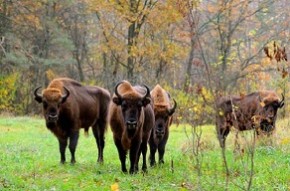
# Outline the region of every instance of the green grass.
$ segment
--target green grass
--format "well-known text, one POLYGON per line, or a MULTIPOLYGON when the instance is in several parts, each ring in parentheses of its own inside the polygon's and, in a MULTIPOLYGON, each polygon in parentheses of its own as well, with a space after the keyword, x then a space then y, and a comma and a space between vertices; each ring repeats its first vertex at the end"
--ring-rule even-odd
MULTIPOLYGON (((57 140, 52 133, 47 130, 43 119, 27 117, 2 117, 0 119, 0 190, 114 190, 114 186, 118 186, 120 190, 225 190, 225 172, 221 155, 221 150, 218 144, 213 126, 202 126, 201 154, 197 155, 201 162, 201 173, 198 177, 196 161, 197 157, 193 153, 192 148, 191 127, 184 125, 171 127, 171 134, 166 149, 164 165, 153 168, 149 167, 147 174, 139 173, 135 175, 122 174, 117 151, 113 142, 110 128, 106 134, 106 144, 104 152, 104 165, 96 164, 97 156, 97 150, 94 138, 91 131, 89 137, 85 137, 82 130, 76 154, 77 163, 73 165, 68 164, 63 165, 59 164, 60 159, 57 140), (173 172, 171 166, 171 160, 173 164, 173 172)), ((251 190, 261 190, 265 191, 280 190, 290 190, 290 133, 288 120, 279 120, 277 126, 279 127, 271 139, 265 138, 258 140, 254 160, 254 176, 251 190)), ((241 154, 233 154, 234 133, 231 133, 227 141, 228 145, 226 153, 230 169, 230 175, 229 190, 241 190, 246 187, 250 171, 250 160, 247 148, 251 140, 248 132, 241 140, 245 152, 241 154)), ((67 159, 70 160, 70 154, 67 149, 67 159)))

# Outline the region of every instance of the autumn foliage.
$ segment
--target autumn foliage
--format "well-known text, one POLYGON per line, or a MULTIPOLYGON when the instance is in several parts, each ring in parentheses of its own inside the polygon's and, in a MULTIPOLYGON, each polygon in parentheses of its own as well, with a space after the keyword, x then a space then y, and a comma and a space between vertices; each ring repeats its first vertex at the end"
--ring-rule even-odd
MULTIPOLYGON (((282 80, 287 78, 288 74, 287 45, 289 22, 288 18, 282 15, 289 13, 284 8, 290 5, 284 0, 277 2, 265 0, 257 2, 253 1, 213 1, 173 0, 166 1, 150 0, 133 1, 127 0, 119 1, 115 0, 103 1, 92 0, 78 1, 49 1, 45 0, 35 1, 12 1, 4 0, 0 5, 0 73, 2 94, 1 111, 8 108, 13 108, 19 114, 39 113, 29 94, 37 86, 47 86, 52 78, 65 76, 89 84, 98 85, 112 90, 117 81, 126 79, 138 83, 153 87, 158 83, 169 87, 180 100, 179 106, 185 110, 187 106, 201 113, 208 107, 213 107, 214 100, 217 95, 248 93, 260 89, 272 89, 284 92, 287 100, 288 83, 282 80), (6 79, 11 79, 15 72, 19 74, 14 76, 15 85, 3 85, 6 79), (6 86, 12 87, 8 94, 3 92, 7 90, 6 86)), ((190 115, 186 118, 186 111, 180 117, 189 119, 190 115)), ((194 119, 200 115, 195 112, 194 119)), ((210 116, 206 121, 212 121, 210 116)))

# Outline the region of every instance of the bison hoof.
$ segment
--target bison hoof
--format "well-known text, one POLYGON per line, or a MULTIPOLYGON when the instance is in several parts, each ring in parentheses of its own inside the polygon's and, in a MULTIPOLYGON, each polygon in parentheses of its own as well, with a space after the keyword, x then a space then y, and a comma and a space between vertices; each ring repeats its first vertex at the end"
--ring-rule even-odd
POLYGON ((130 174, 133 175, 131 174, 136 174, 138 172, 135 170, 130 170, 130 174))
POLYGON ((98 158, 97 163, 103 164, 103 162, 104 162, 102 158, 98 158))
POLYGON ((71 161, 71 165, 74 165, 76 162, 77 161, 72 159, 71 161))
POLYGON ((128 173, 127 169, 122 169, 122 172, 126 174, 128 173))
POLYGON ((152 167, 156 166, 156 162, 154 161, 155 162, 150 162, 150 166, 152 167))
POLYGON ((142 171, 143 173, 147 173, 148 171, 147 172, 147 167, 142 167, 142 171))

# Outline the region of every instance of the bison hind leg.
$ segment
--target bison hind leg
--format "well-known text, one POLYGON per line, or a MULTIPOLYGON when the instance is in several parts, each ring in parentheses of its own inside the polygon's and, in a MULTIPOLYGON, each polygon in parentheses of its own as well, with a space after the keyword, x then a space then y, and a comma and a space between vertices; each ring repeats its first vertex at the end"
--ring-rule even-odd
POLYGON ((103 151, 105 144, 105 136, 106 124, 107 126, 106 121, 98 120, 93 126, 92 128, 94 136, 96 140, 96 142, 98 149, 98 157, 97 162, 99 163, 103 163, 103 151))

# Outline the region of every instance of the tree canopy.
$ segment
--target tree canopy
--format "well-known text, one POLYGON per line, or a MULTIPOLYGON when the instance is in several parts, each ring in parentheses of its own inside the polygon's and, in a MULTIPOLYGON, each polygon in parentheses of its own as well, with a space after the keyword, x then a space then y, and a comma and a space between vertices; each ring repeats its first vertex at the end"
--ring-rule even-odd
POLYGON ((7 110, 21 114, 37 113, 31 94, 34 88, 40 85, 45 87, 52 78, 64 76, 70 77, 87 84, 95 84, 111 90, 118 81, 126 79, 136 83, 148 84, 152 88, 158 83, 168 87, 182 104, 189 105, 185 100, 195 99, 190 107, 195 108, 198 100, 197 96, 202 95, 201 100, 210 102, 211 96, 220 95, 246 93, 260 89, 272 89, 288 94, 288 67, 287 54, 289 47, 289 3, 285 0, 278 1, 270 0, 255 1, 247 0, 242 1, 234 0, 203 1, 197 0, 88 0, 83 1, 69 0, 60 1, 48 0, 29 1, 27 0, 19 1, 1 0, 0 8, 0 110, 7 110))

